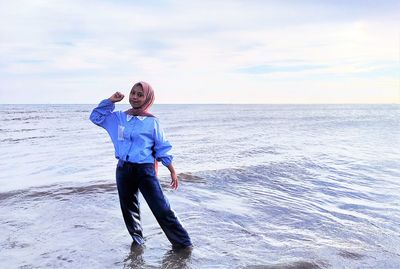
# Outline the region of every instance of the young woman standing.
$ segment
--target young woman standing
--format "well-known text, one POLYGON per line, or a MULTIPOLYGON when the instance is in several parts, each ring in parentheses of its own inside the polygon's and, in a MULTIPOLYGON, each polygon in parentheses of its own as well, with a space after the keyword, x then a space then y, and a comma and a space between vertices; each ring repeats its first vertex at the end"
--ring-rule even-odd
POLYGON ((109 98, 102 101, 91 113, 90 120, 95 124, 104 128, 110 136, 115 150, 115 155, 118 160, 116 171, 116 180, 122 214, 128 231, 132 237, 134 245, 143 245, 144 241, 140 219, 139 199, 138 195, 140 191, 165 234, 175 249, 191 248, 192 244, 188 234, 173 211, 161 188, 156 172, 158 160, 168 168, 171 174, 171 188, 178 189, 178 179, 172 163, 172 156, 168 153, 172 147, 166 138, 157 118, 148 112, 154 101, 154 92, 151 86, 145 82, 138 82, 132 87, 129 97, 131 108, 126 111, 114 111, 116 102, 121 101, 124 97, 123 93, 117 92, 109 98))

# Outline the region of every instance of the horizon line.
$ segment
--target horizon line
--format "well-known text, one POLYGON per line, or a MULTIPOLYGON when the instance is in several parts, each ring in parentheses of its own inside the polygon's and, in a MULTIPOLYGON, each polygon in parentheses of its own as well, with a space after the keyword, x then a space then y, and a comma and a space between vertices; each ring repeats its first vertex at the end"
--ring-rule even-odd
MULTIPOLYGON (((156 103, 153 105, 400 105, 400 102, 396 103, 392 103, 156 103)), ((98 103, 0 103, 0 105, 98 105, 98 103)), ((115 105, 130 105, 127 103, 118 103, 115 105)))

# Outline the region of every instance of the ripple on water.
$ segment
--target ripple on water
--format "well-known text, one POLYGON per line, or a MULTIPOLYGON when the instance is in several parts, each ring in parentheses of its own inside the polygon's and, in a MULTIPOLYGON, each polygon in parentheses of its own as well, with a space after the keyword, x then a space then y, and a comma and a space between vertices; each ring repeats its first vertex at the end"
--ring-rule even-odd
POLYGON ((385 207, 385 201, 373 194, 380 183, 372 180, 366 190, 364 178, 362 182, 363 188, 358 191, 356 177, 351 188, 334 177, 314 177, 328 167, 321 166, 309 170, 305 164, 289 162, 262 165, 180 174, 181 186, 178 192, 168 189, 169 177, 160 178, 173 207, 189 232, 195 245, 194 251, 186 258, 173 253, 168 242, 142 198, 142 223, 146 240, 146 247, 140 255, 130 250, 130 241, 120 214, 118 199, 114 181, 83 183, 72 186, 61 184, 33 188, 0 194, 1 205, 0 213, 2 217, 0 241, 9 243, 1 245, 0 258, 18 255, 18 250, 24 249, 24 259, 14 259, 9 265, 13 267, 23 266, 25 260, 35 264, 63 267, 105 265, 128 268, 138 263, 143 268, 183 266, 195 268, 303 268, 333 268, 348 263, 351 269, 361 264, 374 264, 383 259, 389 259, 395 264, 400 264, 398 252, 399 235, 395 218, 387 218, 383 224, 381 215, 395 214, 399 212, 396 207, 385 207), (328 193, 320 190, 334 186, 328 193), (370 193, 363 193, 370 188, 370 193))

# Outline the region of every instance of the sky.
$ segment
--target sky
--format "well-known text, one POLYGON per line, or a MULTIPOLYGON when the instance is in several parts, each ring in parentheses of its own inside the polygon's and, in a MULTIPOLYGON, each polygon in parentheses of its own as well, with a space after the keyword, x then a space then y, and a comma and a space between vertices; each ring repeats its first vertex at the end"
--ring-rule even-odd
POLYGON ((147 81, 154 87, 157 104, 199 103, 237 104, 246 103, 284 104, 377 103, 400 103, 400 1, 342 0, 219 0, 163 1, 107 0, 64 1, 46 0, 12 1, 0 0, 0 103, 41 103, 77 103, 94 104, 118 91, 128 94, 133 84, 138 81, 147 81))

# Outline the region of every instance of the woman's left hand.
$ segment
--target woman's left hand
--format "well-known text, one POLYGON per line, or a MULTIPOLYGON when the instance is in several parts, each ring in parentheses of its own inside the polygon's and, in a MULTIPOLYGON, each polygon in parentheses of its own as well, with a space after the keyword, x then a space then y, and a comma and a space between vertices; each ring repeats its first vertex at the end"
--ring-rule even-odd
POLYGON ((177 190, 179 183, 178 178, 176 174, 177 173, 171 173, 171 182, 170 184, 173 189, 177 190))

